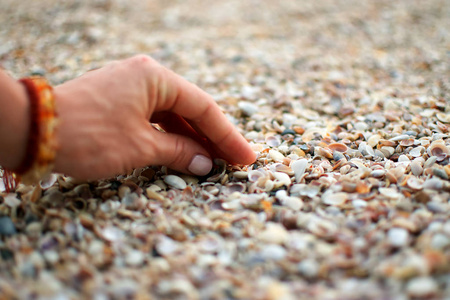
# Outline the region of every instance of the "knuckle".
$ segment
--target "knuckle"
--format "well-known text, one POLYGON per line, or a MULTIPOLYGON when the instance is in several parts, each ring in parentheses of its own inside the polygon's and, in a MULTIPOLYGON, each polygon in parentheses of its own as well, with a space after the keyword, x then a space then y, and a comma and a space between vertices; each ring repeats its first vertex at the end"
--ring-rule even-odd
POLYGON ((169 165, 179 167, 184 165, 187 159, 187 149, 186 144, 182 139, 177 137, 175 141, 175 143, 172 154, 172 158, 170 161, 169 165))
POLYGON ((142 67, 151 66, 155 65, 156 61, 154 59, 147 55, 143 54, 137 54, 129 59, 131 64, 131 65, 136 66, 142 67))

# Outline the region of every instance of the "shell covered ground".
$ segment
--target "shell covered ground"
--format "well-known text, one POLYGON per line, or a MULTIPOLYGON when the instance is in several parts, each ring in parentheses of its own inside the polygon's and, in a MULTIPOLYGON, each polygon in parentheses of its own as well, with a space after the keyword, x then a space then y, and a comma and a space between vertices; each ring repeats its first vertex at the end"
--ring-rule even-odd
POLYGON ((353 1, 209 1, 203 0, 181 1, 164 0, 22 1, 0 0, 0 65, 16 78, 35 74, 44 75, 54 86, 112 61, 144 52, 210 93, 258 154, 258 160, 250 166, 233 166, 217 159, 213 173, 201 178, 182 175, 160 166, 148 166, 113 179, 83 183, 58 174, 38 186, 20 186, 15 193, 0 192, 0 299, 446 299, 450 298, 450 2, 445 0, 353 1))

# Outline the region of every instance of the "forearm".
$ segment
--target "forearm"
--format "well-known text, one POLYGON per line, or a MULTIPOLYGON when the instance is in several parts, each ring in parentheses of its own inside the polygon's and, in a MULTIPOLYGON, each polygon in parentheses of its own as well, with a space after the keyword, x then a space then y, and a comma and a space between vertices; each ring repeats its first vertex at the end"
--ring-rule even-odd
POLYGON ((22 84, 7 75, 4 71, 0 70, 0 139, 1 143, 0 148, 0 166, 10 169, 13 169, 19 166, 25 155, 29 129, 29 105, 25 89, 22 84))

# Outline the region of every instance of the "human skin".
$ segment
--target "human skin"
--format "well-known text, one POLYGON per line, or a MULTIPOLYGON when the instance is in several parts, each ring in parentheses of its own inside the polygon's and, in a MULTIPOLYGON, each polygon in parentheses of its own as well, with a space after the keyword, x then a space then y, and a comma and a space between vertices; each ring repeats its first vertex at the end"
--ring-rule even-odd
MULTIPOLYGON (((83 180, 91 180, 111 177, 128 172, 134 168, 152 165, 164 165, 170 168, 187 174, 206 175, 212 168, 211 158, 219 157, 236 164, 249 164, 255 161, 255 154, 246 141, 221 111, 211 96, 146 55, 139 55, 125 60, 113 62, 104 67, 87 73, 82 76, 55 87, 54 92, 59 122, 56 138, 59 145, 56 156, 54 171, 83 180), (167 132, 162 132, 154 128, 151 123, 158 123, 167 132)), ((9 77, 5 82, 0 84, 0 91, 8 90, 11 98, 15 100, 13 104, 6 97, 0 96, 0 104, 9 103, 7 111, 18 111, 15 115, 0 123, 0 137, 6 146, 0 147, 0 165, 12 169, 20 164, 23 158, 28 132, 26 95, 22 86, 9 77), (5 126, 15 127, 16 136, 11 136, 11 130, 5 130, 5 126)), ((8 76, 2 73, 1 82, 8 76)))

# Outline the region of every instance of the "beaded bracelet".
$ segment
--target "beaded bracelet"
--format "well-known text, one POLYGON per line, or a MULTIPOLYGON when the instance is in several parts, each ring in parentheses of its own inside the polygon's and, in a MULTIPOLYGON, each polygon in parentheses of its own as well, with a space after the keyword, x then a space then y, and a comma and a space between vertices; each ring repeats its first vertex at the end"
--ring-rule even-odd
POLYGON ((39 77, 24 78, 19 80, 25 87, 30 103, 30 128, 25 157, 20 166, 13 170, 4 170, 3 177, 5 188, 7 192, 14 190, 20 180, 25 184, 34 184, 39 182, 42 178, 50 173, 53 167, 57 146, 55 135, 56 127, 57 123, 53 90, 44 78, 39 77))

